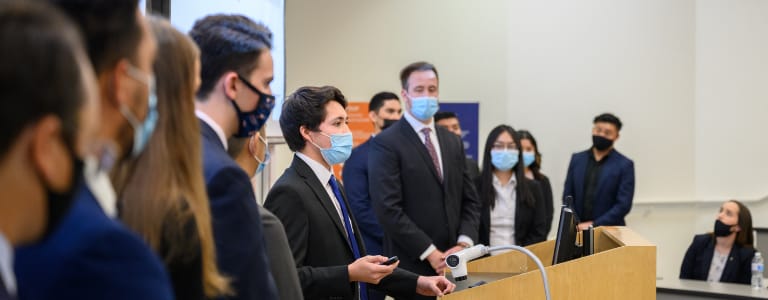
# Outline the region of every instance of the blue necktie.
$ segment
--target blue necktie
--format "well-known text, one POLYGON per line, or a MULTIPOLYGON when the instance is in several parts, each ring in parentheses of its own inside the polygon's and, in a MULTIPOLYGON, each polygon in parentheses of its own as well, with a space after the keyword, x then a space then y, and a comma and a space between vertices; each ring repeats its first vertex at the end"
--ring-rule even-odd
MULTIPOLYGON (((347 233, 348 240, 351 246, 355 260, 361 257, 360 250, 358 246, 357 240, 353 232, 351 222, 350 216, 347 209, 338 185, 333 175, 332 174, 329 183, 339 205, 342 213, 344 225, 347 233)), ((365 283, 359 281, 360 289, 360 300, 367 300, 367 288, 365 283)))

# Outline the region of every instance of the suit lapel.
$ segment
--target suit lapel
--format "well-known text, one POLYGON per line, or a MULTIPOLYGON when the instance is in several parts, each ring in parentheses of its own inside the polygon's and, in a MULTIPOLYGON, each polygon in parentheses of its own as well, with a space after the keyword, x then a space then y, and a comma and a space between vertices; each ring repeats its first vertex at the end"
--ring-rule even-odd
MULTIPOLYGON (((429 168, 435 179, 440 183, 440 179, 434 166, 430 155, 427 150, 425 145, 412 127, 405 118, 401 118, 401 119, 398 123, 402 124, 400 129, 403 134, 406 138, 412 145, 412 146, 419 154, 422 158, 424 162, 429 168)), ((438 144, 434 146, 440 146, 439 140, 438 144)))
POLYGON ((303 178, 305 182, 312 190, 316 198, 321 204, 328 215, 333 221, 339 233, 347 240, 346 231, 342 222, 340 219, 335 207, 332 201, 324 187, 310 167, 300 158, 294 155, 294 158, 291 167, 295 169, 298 174, 303 178))

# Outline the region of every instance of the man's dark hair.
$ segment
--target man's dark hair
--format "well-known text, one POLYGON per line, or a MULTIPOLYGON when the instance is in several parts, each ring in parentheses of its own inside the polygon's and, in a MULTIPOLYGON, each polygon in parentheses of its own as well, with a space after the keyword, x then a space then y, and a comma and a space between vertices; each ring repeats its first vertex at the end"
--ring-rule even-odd
POLYGON ((119 60, 126 58, 134 62, 138 52, 138 47, 143 34, 137 17, 138 5, 138 0, 50 0, 57 6, 65 12, 78 26, 85 40, 87 52, 95 71, 99 74, 115 66, 119 60))
POLYGON ((255 22, 244 15, 233 15, 218 14, 207 16, 197 21, 189 33, 190 37, 194 40, 200 49, 201 73, 201 85, 197 93, 198 99, 204 99, 210 94, 220 77, 228 72, 235 72, 246 77, 257 67, 257 60, 263 51, 269 51, 272 46, 272 33, 265 25, 255 22))
POLYGON ((78 123, 78 112, 85 96, 79 62, 86 59, 80 34, 71 22, 62 14, 47 4, 34 1, 0 1, 0 70, 0 156, 4 156, 19 135, 26 127, 47 115, 54 115, 61 118, 65 142, 73 147, 78 123))
POLYGON ((458 117, 456 113, 455 112, 447 111, 441 111, 434 114, 434 121, 437 122, 444 119, 449 119, 453 118, 458 119, 458 117))
POLYGON ((378 113, 379 109, 383 106, 386 101, 391 100, 395 100, 400 101, 399 97, 395 94, 391 92, 380 92, 374 95, 370 101, 368 107, 369 111, 373 111, 378 113))
POLYGON ((342 107, 347 108, 347 102, 340 90, 332 86, 326 86, 322 87, 302 87, 287 97, 283 105, 282 112, 280 118, 280 126, 284 137, 291 151, 299 151, 304 148, 306 142, 303 138, 300 132, 302 125, 312 131, 317 131, 320 125, 327 115, 325 107, 329 102, 334 101, 338 102, 342 107))
POLYGON ((400 77, 401 83, 402 88, 406 90, 408 89, 408 79, 413 72, 420 71, 433 71, 439 80, 438 72, 432 63, 423 62, 417 62, 410 64, 403 69, 400 73, 400 77))
POLYGON ((604 113, 599 115, 594 118, 593 124, 600 122, 603 122, 612 124, 616 126, 618 132, 619 131, 620 131, 622 127, 622 123, 619 118, 614 115, 610 113, 604 113))

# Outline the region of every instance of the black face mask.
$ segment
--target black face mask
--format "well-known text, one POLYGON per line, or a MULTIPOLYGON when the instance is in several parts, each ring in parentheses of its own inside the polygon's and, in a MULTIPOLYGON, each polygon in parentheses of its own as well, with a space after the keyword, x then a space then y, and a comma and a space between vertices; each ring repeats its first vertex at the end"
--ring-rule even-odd
POLYGON ((48 215, 46 229, 44 236, 45 237, 49 236, 56 228, 68 211, 75 199, 75 194, 83 179, 84 162, 73 154, 72 159, 73 164, 71 178, 71 186, 66 191, 60 192, 53 191, 46 187, 48 210, 48 215))
POLYGON ((732 226, 724 224, 724 223, 719 220, 715 220, 714 231, 714 235, 718 237, 725 237, 731 234, 731 230, 732 226))
POLYGON ((592 137, 593 143, 593 147, 599 151, 603 151, 609 149, 613 144, 613 140, 608 139, 604 137, 597 135, 593 135, 592 137))
POLYGON ((383 130, 389 127, 398 121, 400 120, 394 119, 384 119, 383 125, 381 129, 383 130))

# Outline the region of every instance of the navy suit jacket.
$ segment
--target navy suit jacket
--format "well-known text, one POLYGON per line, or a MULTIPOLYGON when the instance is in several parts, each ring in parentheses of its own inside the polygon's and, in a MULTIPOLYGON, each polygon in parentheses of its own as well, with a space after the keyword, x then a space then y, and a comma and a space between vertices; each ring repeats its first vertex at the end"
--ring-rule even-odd
POLYGON ((91 191, 83 184, 79 189, 74 203, 53 233, 38 244, 17 249, 15 260, 15 270, 18 286, 18 296, 23 299, 173 299, 172 287, 160 259, 152 252, 139 236, 130 231, 122 224, 106 216, 91 191))
POLYGON ((251 183, 247 174, 230 158, 215 131, 205 123, 201 121, 204 175, 210 204, 218 265, 221 272, 232 278, 236 296, 229 299, 278 299, 276 286, 268 263, 262 225, 251 183))
MULTIPOLYGON (((350 283, 348 272, 348 265, 356 261, 346 235, 346 230, 333 203, 333 199, 329 196, 324 187, 310 167, 300 158, 295 155, 292 163, 275 183, 268 194, 264 205, 280 219, 284 226, 296 264, 305 299, 359 299, 357 284, 350 283)), ((391 274, 382 279, 377 286, 369 283, 368 287, 384 291, 391 295, 406 297, 413 296, 416 290, 417 275, 398 268, 391 274)), ((362 256, 366 255, 365 247, 362 243, 356 215, 350 214, 350 221, 362 256)), ((342 190, 342 198, 346 198, 342 190)), ((349 203, 345 201, 347 208, 349 203)))
POLYGON ((475 189, 474 183, 466 169, 466 160, 462 142, 457 136, 440 126, 436 126, 437 141, 432 142, 441 149, 443 176, 442 183, 424 143, 406 119, 402 118, 373 139, 368 161, 369 165, 369 185, 373 206, 385 232, 383 245, 386 256, 398 255, 401 267, 422 275, 436 275, 428 260, 420 261, 420 255, 433 243, 439 251, 445 251, 456 245, 459 235, 465 235, 478 243, 481 204, 475 189))
MULTIPOLYGON (((681 267, 679 278, 684 279, 707 280, 713 255, 714 255, 715 239, 712 234, 703 234, 695 236, 684 257, 681 267)), ((751 261, 755 255, 755 250, 750 248, 743 248, 735 243, 731 250, 724 269, 721 276, 720 282, 750 284, 751 280, 751 261)))
MULTIPOLYGON (((613 225, 622 226, 626 225, 624 219, 631 209, 635 186, 634 162, 614 149, 609 155, 605 156, 598 180, 595 196, 592 205, 594 220, 580 220, 584 221, 593 221, 595 227, 605 225, 613 225)), ((572 196, 574 200, 574 208, 579 217, 583 216, 584 202, 584 188, 586 169, 592 150, 590 149, 585 151, 573 154, 569 166, 563 193, 563 200, 568 196, 572 196)))
POLYGON ((372 138, 353 149, 349 159, 344 163, 343 174, 344 187, 350 204, 352 213, 358 221, 368 254, 375 255, 383 255, 382 245, 383 235, 383 229, 379 223, 371 204, 371 198, 369 193, 368 170, 368 155, 372 138))

